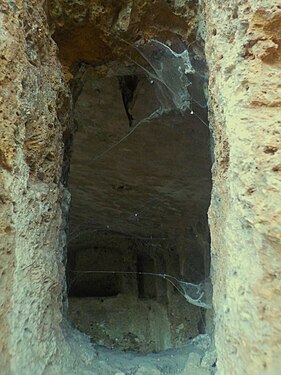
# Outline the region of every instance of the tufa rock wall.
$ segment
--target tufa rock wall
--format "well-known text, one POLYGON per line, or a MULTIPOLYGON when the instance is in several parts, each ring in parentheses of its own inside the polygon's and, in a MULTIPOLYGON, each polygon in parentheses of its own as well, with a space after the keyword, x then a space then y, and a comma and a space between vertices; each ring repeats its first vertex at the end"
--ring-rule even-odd
POLYGON ((0 241, 1 245, 0 258, 0 319, 1 323, 0 344, 0 364, 2 374, 18 374, 43 373, 45 366, 56 353, 57 347, 55 337, 60 335, 62 301, 61 296, 64 285, 64 277, 60 236, 62 218, 61 203, 63 192, 61 179, 64 149, 63 138, 68 122, 68 113, 69 93, 66 87, 57 58, 57 48, 49 33, 45 14, 38 0, 31 1, 2 1, 0 7, 0 60, 0 231, 0 241))
MULTIPOLYGON (((67 192, 63 185, 66 181, 69 144, 72 127, 70 112, 71 100, 57 56, 57 48, 51 36, 45 12, 54 26, 50 13, 56 10, 49 3, 35 0, 17 2, 5 0, 0 4, 0 86, 0 239, 1 243, 0 262, 0 363, 1 373, 5 375, 102 374, 112 375, 127 369, 133 374, 161 374, 160 365, 164 368, 172 368, 179 373, 185 368, 189 355, 181 352, 160 361, 151 354, 149 361, 140 357, 120 357, 117 362, 113 353, 99 353, 91 346, 88 338, 72 328, 64 321, 63 302, 65 285, 64 274, 64 240, 65 211, 69 203, 67 192)), ((202 357, 207 344, 200 346, 207 338, 201 337, 196 344, 189 344, 187 351, 195 350, 202 357)), ((92 47, 100 44, 97 35, 92 32, 89 48, 94 54, 93 61, 100 62, 92 47)), ((75 45, 73 55, 66 70, 78 63, 80 45, 75 45)), ((159 34, 158 25, 165 23, 167 4, 163 2, 163 13, 156 27, 148 26, 159 34)), ((55 37, 59 42, 61 33, 66 37, 73 25, 64 32, 60 17, 61 30, 56 26, 55 37)), ((148 14, 152 9, 147 1, 144 18, 154 23, 156 15, 148 14)), ((179 19, 185 20, 186 3, 177 2, 182 10, 179 19)), ((175 16, 183 34, 188 27, 175 16)), ((69 2, 56 2, 62 5, 62 14, 66 13, 69 2)), ((78 14, 74 2, 69 15, 78 14)), ((141 15, 142 2, 138 2, 137 14, 141 15)), ((66 64, 66 55, 61 53, 61 61, 66 64)), ((195 18, 194 9, 190 14, 190 21, 195 18)), ((162 9, 161 2, 157 2, 157 9, 162 9)), ((87 27, 80 36, 87 36, 87 27)), ((112 38, 108 50, 114 44, 112 38)), ((113 12, 114 19, 120 15, 113 12)), ((169 17, 174 18, 174 13, 170 12, 169 17)), ((116 2, 110 2, 110 8, 116 2)), ((76 41, 70 37, 69 42, 76 41)))
POLYGON ((215 319, 216 329, 215 338, 218 357, 218 375, 235 374, 275 375, 280 372, 281 364, 280 354, 281 342, 280 336, 281 298, 280 276, 281 268, 281 229, 280 225, 281 211, 280 185, 281 179, 281 136, 280 98, 281 94, 280 78, 281 58, 281 11, 280 2, 272 0, 257 1, 253 0, 234 2, 219 0, 213 0, 205 3, 207 34, 206 53, 210 71, 210 79, 209 83, 211 120, 215 141, 215 163, 213 169, 213 190, 211 207, 209 213, 211 229, 215 319))
MULTIPOLYGON (((235 2, 220 0, 211 0, 205 3, 205 18, 207 30, 207 58, 210 70, 210 114, 215 140, 215 164, 213 168, 213 180, 214 184, 210 214, 212 237, 214 298, 218 360, 218 374, 261 374, 274 375, 280 372, 280 263, 280 73, 281 8, 277 0, 251 0, 235 2)), ((0 103, 0 276, 0 361, 2 374, 21 374, 93 373, 92 369, 96 368, 97 373, 116 374, 116 361, 111 365, 98 361, 83 341, 72 330, 66 346, 60 325, 62 320, 63 266, 63 243, 61 238, 63 187, 61 183, 63 160, 63 141, 67 140, 69 97, 56 56, 56 47, 50 36, 41 2, 36 0, 14 2, 5 0, 0 5, 1 90, 0 103)), ((166 11, 168 2, 118 2, 118 11, 112 11, 117 2, 110 2, 106 8, 101 1, 89 2, 91 9, 82 1, 76 3, 56 0, 45 4, 57 41, 61 48, 61 61, 68 67, 77 65, 79 55, 93 63, 112 58, 118 54, 116 39, 104 43, 107 30, 118 31, 123 38, 126 32, 136 41, 140 35, 138 25, 142 25, 142 38, 165 34, 166 11), (93 13, 93 23, 111 22, 103 32, 87 25, 93 13), (87 55, 95 46, 95 57, 87 55), (131 29, 127 20, 134 14, 131 29), (81 35, 88 38, 83 44, 81 35)), ((181 1, 175 1, 181 12, 177 20, 171 18, 171 25, 181 34, 192 32, 192 27, 187 26, 194 16, 181 1)))
POLYGON ((132 49, 131 42, 147 40, 153 38, 164 41, 179 42, 180 38, 186 41, 197 32, 198 18, 198 3, 185 0, 148 0, 129 0, 115 1, 93 0, 77 0, 73 1, 63 0, 47 0, 46 5, 50 25, 54 32, 53 36, 60 49, 60 59, 64 67, 65 72, 72 72, 68 75, 69 79, 76 66, 82 62, 95 65, 117 60, 128 61, 128 57, 134 60, 140 60, 138 53, 132 49))

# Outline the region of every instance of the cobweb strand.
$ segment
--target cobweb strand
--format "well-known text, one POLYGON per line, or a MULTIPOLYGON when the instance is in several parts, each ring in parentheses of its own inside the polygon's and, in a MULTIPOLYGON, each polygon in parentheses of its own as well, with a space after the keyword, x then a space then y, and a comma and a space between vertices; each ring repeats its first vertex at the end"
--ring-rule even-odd
POLYGON ((193 305, 206 309, 211 309, 212 305, 206 301, 203 301, 203 299, 207 299, 206 296, 207 291, 205 285, 204 281, 197 284, 191 283, 177 279, 177 278, 168 274, 162 273, 164 274, 158 273, 130 271, 107 271, 103 270, 89 271, 82 271, 76 270, 78 271, 71 270, 70 273, 87 274, 91 274, 95 273, 104 274, 123 274, 140 275, 144 275, 160 277, 168 281, 172 285, 173 285, 178 292, 186 299, 186 301, 193 305), (196 298, 192 297, 190 288, 196 291, 195 293, 200 294, 196 298))
POLYGON ((95 161, 99 159, 103 156, 109 152, 117 146, 124 141, 141 125, 146 122, 148 122, 155 118, 157 118, 160 114, 161 116, 161 110, 160 108, 156 110, 151 114, 151 115, 141 120, 132 128, 130 132, 129 132, 121 138, 115 143, 105 150, 100 154, 93 158, 92 160, 95 161))

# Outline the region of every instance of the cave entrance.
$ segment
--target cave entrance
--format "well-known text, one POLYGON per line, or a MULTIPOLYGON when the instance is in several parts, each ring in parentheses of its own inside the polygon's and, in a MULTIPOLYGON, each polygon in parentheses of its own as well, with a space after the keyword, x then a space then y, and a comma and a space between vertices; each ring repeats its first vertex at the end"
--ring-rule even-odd
POLYGON ((209 277, 209 237, 207 214, 210 199, 211 183, 210 139, 207 125, 207 110, 194 104, 194 111, 183 114, 175 110, 164 111, 160 116, 150 116, 160 106, 153 83, 138 66, 113 63, 96 67, 82 64, 74 80, 75 116, 76 129, 73 141, 69 185, 72 196, 68 253, 68 274, 69 318, 77 328, 88 335, 98 344, 127 351, 149 352, 178 347, 206 330, 206 318, 205 309, 190 303, 183 297, 181 285, 176 282, 184 280, 195 284, 209 277), (162 275, 173 276, 172 282, 162 275))

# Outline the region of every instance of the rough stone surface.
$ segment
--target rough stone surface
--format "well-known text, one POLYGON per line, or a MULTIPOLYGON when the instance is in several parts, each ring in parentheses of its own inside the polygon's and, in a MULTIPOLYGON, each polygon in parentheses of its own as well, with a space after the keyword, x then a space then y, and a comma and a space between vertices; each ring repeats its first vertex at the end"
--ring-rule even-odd
POLYGON ((54 37, 60 48, 60 56, 63 64, 68 69, 82 61, 97 64, 108 61, 113 61, 123 56, 124 59, 134 53, 129 43, 139 40, 145 40, 152 37, 162 40, 175 40, 181 35, 185 40, 196 31, 198 7, 196 2, 171 0, 158 0, 154 1, 140 0, 105 1, 101 0, 75 0, 70 2, 66 0, 48 0, 47 5, 50 23, 55 31, 54 37))
MULTIPOLYGON (((22 1, 3 0, 0 6, 0 40, 1 58, 0 73, 1 91, 0 104, 1 108, 0 137, 0 202, 1 206, 0 219, 1 246, 0 317, 1 324, 0 343, 0 361, 1 373, 5 375, 102 374, 130 373, 135 374, 182 373, 186 364, 188 351, 199 350, 192 342, 181 351, 143 357, 125 356, 91 346, 89 339, 72 328, 64 320, 64 249, 65 241, 63 232, 64 218, 62 214, 67 210, 69 195, 62 185, 65 181, 67 154, 71 123, 69 118, 70 98, 57 57, 57 48, 50 35, 45 14, 40 0, 22 1)), ((129 0, 117 17, 116 29, 125 30, 130 10, 129 0)), ((74 2, 63 1, 63 13, 70 5, 70 15, 78 14, 74 2)), ((44 1, 45 11, 49 5, 44 1)), ((77 54, 72 61, 77 63, 77 54)), ((183 29, 187 29, 182 20, 183 29)))
POLYGON ((280 328, 281 308, 281 289, 280 285, 281 259, 280 235, 281 231, 280 158, 281 123, 280 119, 281 17, 280 1, 258 1, 252 0, 235 2, 215 0, 205 3, 207 34, 206 53, 210 71, 210 101, 211 121, 215 138, 215 164, 213 168, 213 188, 211 208, 209 213, 211 228, 214 299, 216 332, 215 336, 218 359, 218 374, 257 374, 279 374, 281 366, 280 352, 281 344, 280 328))
POLYGON ((2 1, 0 7, 0 56, 1 60, 0 71, 0 187, 1 289, 0 316, 1 322, 0 345, 1 374, 18 374, 43 373, 47 364, 56 353, 57 348, 55 339, 61 336, 60 330, 62 301, 61 296, 64 285, 62 257, 60 239, 62 186, 60 182, 62 170, 63 150, 63 133, 66 128, 66 104, 68 100, 68 90, 64 84, 64 80, 56 55, 56 47, 48 32, 45 13, 37 1, 19 2, 2 1), (37 370, 32 371, 35 361, 37 370))
POLYGON ((189 374, 204 375, 208 375, 210 374, 209 369, 202 368, 201 363, 201 356, 197 353, 191 353, 189 356, 189 360, 187 364, 185 369, 185 373, 188 375, 189 374))
POLYGON ((153 352, 158 352, 172 347, 171 327, 166 306, 150 299, 146 300, 144 299, 140 300, 134 296, 126 295, 118 295, 120 296, 95 298, 91 297, 79 298, 71 297, 69 300, 69 313, 72 320, 79 329, 90 336, 94 342, 112 349, 116 349, 128 351, 134 351, 142 353, 153 352))
POLYGON ((129 238, 117 234, 98 232, 93 235, 93 245, 85 248, 80 248, 76 253, 69 279, 69 315, 71 320, 77 328, 91 337, 93 342, 106 346, 110 348, 138 351, 143 353, 179 347, 205 330, 203 318, 204 314, 200 307, 189 304, 176 288, 172 284, 162 277, 153 275, 123 274, 124 270, 152 272, 160 273, 160 271, 173 275, 179 273, 179 258, 173 249, 165 252, 162 245, 151 247, 137 239, 129 238), (115 270, 116 273, 102 273, 106 270, 115 270), (102 272, 92 273, 88 270, 97 270, 102 272))
MULTIPOLYGON (((205 374, 206 362, 212 366, 204 352, 210 348, 210 343, 203 346, 193 341, 180 351, 170 351, 144 357, 107 351, 90 345, 89 339, 63 322, 63 260, 62 211, 67 205, 67 194, 61 183, 63 160, 63 143, 69 136, 66 127, 69 98, 56 55, 56 47, 50 36, 41 0, 14 1, 2 0, 0 7, 0 59, 1 105, 0 140, 0 232, 1 244, 0 315, 0 364, 3 375, 104 374, 205 374)), ((280 2, 273 0, 252 0, 238 1, 210 0, 205 3, 205 18, 207 30, 207 58, 210 70, 210 113, 215 141, 215 164, 213 168, 214 185, 210 215, 212 239, 214 298, 216 329, 215 334, 219 375, 275 375, 280 373, 281 362, 280 357, 280 263, 280 118, 281 16, 280 2)), ((170 36, 170 30, 183 35, 193 31, 194 7, 186 11, 186 4, 175 0, 170 7, 167 2, 111 2, 107 8, 102 1, 66 1, 44 2, 61 51, 60 55, 69 79, 80 59, 99 64, 105 59, 111 60, 127 47, 118 47, 115 38, 107 39, 108 31, 112 30, 123 38, 127 32, 131 37, 130 41, 160 35, 170 36), (165 31, 165 24, 171 16, 170 23, 165 31), (92 24, 102 25, 97 31, 92 24)))

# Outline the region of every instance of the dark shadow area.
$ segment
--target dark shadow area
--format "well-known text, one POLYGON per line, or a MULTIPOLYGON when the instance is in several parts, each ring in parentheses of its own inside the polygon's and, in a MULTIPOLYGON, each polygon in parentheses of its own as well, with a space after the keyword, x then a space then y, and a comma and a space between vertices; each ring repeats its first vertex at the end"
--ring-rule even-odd
POLYGON ((207 218, 211 187, 211 168, 209 131, 207 127, 207 110, 194 101, 191 111, 179 112, 176 108, 160 112, 155 116, 150 116, 161 107, 153 82, 145 76, 139 67, 116 64, 94 68, 86 65, 77 75, 79 91, 74 110, 77 130, 74 136, 70 169, 70 189, 72 196, 68 260, 69 316, 76 327, 91 336, 94 342, 109 347, 127 351, 150 352, 179 347, 206 330, 205 309, 188 302, 181 287, 180 281, 194 283, 201 282, 209 277, 209 234, 207 218))

